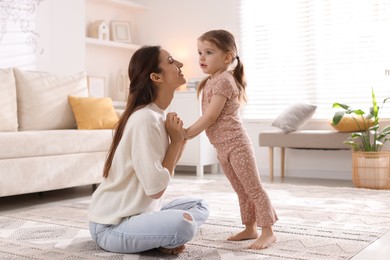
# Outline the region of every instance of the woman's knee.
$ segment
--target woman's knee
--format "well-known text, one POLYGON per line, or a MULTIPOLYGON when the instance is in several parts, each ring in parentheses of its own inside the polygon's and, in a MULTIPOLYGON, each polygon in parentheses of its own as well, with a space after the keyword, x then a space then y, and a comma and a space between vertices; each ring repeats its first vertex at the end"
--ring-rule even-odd
POLYGON ((89 228, 91 237, 94 242, 96 242, 97 238, 96 233, 96 223, 90 222, 89 223, 89 228))
POLYGON ((188 221, 193 221, 193 219, 191 215, 187 213, 184 213, 183 216, 184 219, 188 221))
POLYGON ((179 227, 178 232, 179 237, 183 240, 183 243, 186 243, 190 241, 196 234, 198 227, 197 223, 194 221, 194 217, 189 213, 188 212, 184 212, 182 216, 184 221, 182 223, 181 227, 179 227))
POLYGON ((202 212, 201 216, 202 214, 202 219, 200 220, 202 223, 202 224, 208 219, 209 215, 209 207, 208 203, 204 200, 200 200, 198 204, 198 210, 202 212))

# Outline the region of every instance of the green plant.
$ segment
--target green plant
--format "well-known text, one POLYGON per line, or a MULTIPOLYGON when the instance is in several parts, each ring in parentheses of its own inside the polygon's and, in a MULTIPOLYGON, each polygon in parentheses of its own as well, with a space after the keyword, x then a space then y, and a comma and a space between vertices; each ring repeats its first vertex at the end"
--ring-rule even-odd
POLYGON ((363 125, 359 124, 354 117, 355 122, 358 127, 359 131, 352 132, 349 138, 344 143, 352 146, 352 149, 356 151, 365 151, 370 152, 380 151, 385 143, 390 140, 388 136, 390 133, 390 125, 386 126, 381 131, 379 128, 379 112, 383 107, 386 102, 390 97, 384 99, 381 108, 378 107, 374 91, 373 88, 371 92, 372 103, 372 107, 370 108, 370 112, 366 115, 364 111, 360 109, 353 109, 349 106, 344 104, 338 103, 333 103, 333 108, 340 108, 343 110, 335 112, 334 116, 332 120, 332 124, 337 125, 345 114, 349 114, 356 115, 362 119, 363 125), (370 124, 370 120, 373 120, 372 125, 370 124))

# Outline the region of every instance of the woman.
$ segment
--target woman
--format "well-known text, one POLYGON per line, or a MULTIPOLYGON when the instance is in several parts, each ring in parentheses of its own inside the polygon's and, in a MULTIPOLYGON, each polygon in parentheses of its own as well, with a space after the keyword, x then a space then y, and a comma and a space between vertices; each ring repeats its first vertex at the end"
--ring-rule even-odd
POLYGON ((119 253, 135 253, 157 248, 163 253, 172 254, 178 254, 184 251, 186 243, 194 237, 199 226, 205 222, 208 216, 208 205, 200 198, 183 198, 175 200, 161 207, 163 195, 174 174, 174 169, 185 145, 183 123, 176 113, 167 113, 166 120, 164 111, 169 105, 173 98, 175 89, 186 82, 180 68, 184 65, 171 57, 168 52, 158 46, 145 46, 136 51, 132 57, 129 64, 130 92, 126 109, 120 119, 116 128, 114 137, 105 163, 103 175, 104 179, 93 195, 89 211, 90 230, 92 238, 103 250, 119 253))

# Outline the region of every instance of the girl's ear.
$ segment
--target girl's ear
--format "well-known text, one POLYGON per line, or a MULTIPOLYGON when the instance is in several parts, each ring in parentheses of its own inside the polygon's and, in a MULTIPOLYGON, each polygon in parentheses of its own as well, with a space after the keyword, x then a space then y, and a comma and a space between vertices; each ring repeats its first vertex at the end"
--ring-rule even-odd
POLYGON ((226 53, 225 59, 225 63, 228 64, 232 62, 233 60, 233 53, 229 51, 230 52, 226 53))
POLYGON ((151 73, 150 75, 150 79, 155 82, 162 82, 162 80, 160 76, 156 73, 151 73))

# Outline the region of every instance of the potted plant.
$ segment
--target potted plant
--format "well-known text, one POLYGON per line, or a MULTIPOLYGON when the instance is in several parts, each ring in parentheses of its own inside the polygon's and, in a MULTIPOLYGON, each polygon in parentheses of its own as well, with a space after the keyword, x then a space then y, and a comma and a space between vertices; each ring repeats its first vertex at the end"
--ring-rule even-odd
POLYGON ((335 127, 347 117, 354 122, 355 129, 344 143, 352 146, 353 153, 352 155, 353 169, 353 182, 357 187, 390 189, 390 151, 382 151, 383 145, 390 140, 390 124, 380 129, 379 120, 380 122, 379 113, 389 98, 384 99, 380 108, 378 106, 375 95, 373 88, 371 94, 372 106, 367 114, 362 109, 353 109, 347 105, 339 103, 334 103, 332 107, 342 109, 334 114, 331 124, 335 127))

